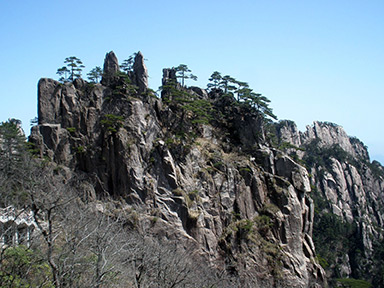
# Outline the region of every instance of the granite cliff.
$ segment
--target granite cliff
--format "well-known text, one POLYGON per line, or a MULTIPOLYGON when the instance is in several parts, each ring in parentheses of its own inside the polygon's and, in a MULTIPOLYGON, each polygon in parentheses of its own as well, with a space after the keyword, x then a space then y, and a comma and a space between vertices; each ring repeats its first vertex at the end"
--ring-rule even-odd
POLYGON ((376 287, 383 287, 383 230, 384 168, 376 161, 370 162, 367 147, 357 138, 348 136, 342 127, 332 123, 314 122, 312 126, 307 126, 306 132, 299 132, 295 124, 290 121, 282 121, 276 125, 276 131, 280 147, 285 146, 284 150, 295 159, 306 166, 310 175, 311 188, 316 210, 315 216, 314 235, 316 247, 329 276, 333 278, 351 277, 352 278, 369 280, 376 287))
POLYGON ((368 151, 361 142, 347 136, 341 127, 317 122, 304 133, 299 132, 293 122, 286 121, 270 126, 260 113, 236 102, 233 97, 225 97, 221 91, 213 89, 209 92, 197 87, 183 87, 177 83, 174 69, 164 69, 162 96, 158 98, 148 86, 148 73, 141 53, 137 54, 132 71, 126 75, 119 74, 118 61, 114 53, 106 54, 102 84, 92 84, 78 78, 72 83, 63 83, 50 79, 40 79, 38 86, 38 124, 31 129, 30 142, 35 144, 40 154, 81 176, 87 199, 102 199, 106 196, 122 201, 138 212, 138 229, 159 238, 177 240, 185 246, 192 245, 214 267, 238 280, 229 287, 327 287, 326 272, 320 264, 312 234, 321 233, 321 215, 336 215, 339 222, 353 224, 353 232, 361 245, 359 254, 342 251, 325 267, 329 276, 368 278, 366 272, 374 266, 373 248, 381 238, 383 223, 383 189, 382 166, 369 163, 368 151), (336 147, 344 155, 342 159, 332 155, 320 162, 312 158, 336 147), (362 164, 358 167, 349 159, 356 159, 362 164))

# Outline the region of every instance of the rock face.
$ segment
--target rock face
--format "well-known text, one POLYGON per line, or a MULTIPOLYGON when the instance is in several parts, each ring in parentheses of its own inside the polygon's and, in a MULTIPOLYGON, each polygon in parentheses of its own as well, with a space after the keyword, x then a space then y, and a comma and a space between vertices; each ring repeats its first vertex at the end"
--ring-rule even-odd
POLYGON ((367 148, 359 141, 357 139, 351 138, 348 136, 342 127, 331 123, 314 122, 312 126, 308 126, 306 132, 302 136, 302 143, 308 143, 316 138, 320 140, 319 146, 331 146, 336 145, 340 146, 343 150, 353 156, 354 158, 369 159, 367 148))
POLYGON ((176 71, 174 68, 164 68, 163 70, 162 85, 164 85, 168 82, 170 82, 172 81, 176 83, 177 82, 176 71))
MULTIPOLYGON (((252 115, 244 116, 240 108, 230 108, 222 98, 210 94, 210 100, 204 89, 192 89, 199 101, 210 101, 213 108, 228 116, 228 124, 218 123, 214 125, 191 122, 192 112, 187 113, 176 104, 163 102, 159 99, 138 94, 123 93, 110 83, 111 78, 104 77, 102 84, 90 85, 86 83, 75 85, 71 83, 61 84, 51 79, 42 79, 39 83, 39 125, 32 128, 30 139, 44 155, 82 175, 84 181, 92 184, 99 198, 107 194, 127 202, 140 214, 140 225, 145 231, 167 238, 179 239, 181 243, 197 243, 200 250, 218 270, 223 270, 237 281, 232 287, 325 287, 326 283, 324 269, 317 263, 315 247, 312 238, 314 206, 310 193, 310 180, 307 170, 286 154, 264 142, 265 138, 261 118, 252 115), (183 134, 172 127, 180 127, 180 121, 185 121, 183 134), (158 221, 150 221, 154 216, 158 221)), ((136 58, 134 71, 136 82, 142 92, 146 88, 146 69, 140 52, 136 58)), ((116 56, 108 52, 103 70, 109 73, 116 72, 118 65, 116 56)), ((164 70, 164 79, 176 79, 172 70, 164 70)))
POLYGON ((133 70, 135 79, 134 84, 135 82, 138 87, 140 92, 144 92, 148 87, 148 72, 146 66, 144 62, 144 57, 140 51, 136 54, 134 61, 133 70))
POLYGON ((107 52, 105 59, 103 69, 103 76, 101 82, 104 86, 109 86, 115 77, 115 74, 119 71, 120 71, 118 60, 114 52, 112 51, 108 53, 107 52))
POLYGON ((336 236, 328 237, 328 243, 323 245, 324 249, 317 249, 321 256, 325 258, 329 265, 328 274, 337 277, 348 277, 365 279, 373 283, 375 287, 383 287, 380 270, 383 269, 381 250, 383 246, 384 190, 384 173, 381 165, 376 162, 370 163, 367 149, 362 142, 355 138, 348 136, 341 126, 330 123, 315 122, 303 133, 299 132, 293 122, 283 121, 277 125, 277 134, 279 138, 280 145, 287 142, 297 147, 288 149, 291 156, 299 158, 306 163, 311 175, 311 185, 317 209, 314 232, 316 242, 324 241, 324 235, 331 230, 336 236), (344 243, 342 247, 339 246, 338 241, 344 243))

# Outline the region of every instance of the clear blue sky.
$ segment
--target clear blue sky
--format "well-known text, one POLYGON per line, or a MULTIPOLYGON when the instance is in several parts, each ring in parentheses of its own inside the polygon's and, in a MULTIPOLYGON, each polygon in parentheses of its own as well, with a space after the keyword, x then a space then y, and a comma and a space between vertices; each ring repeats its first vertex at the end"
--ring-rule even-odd
POLYGON ((302 131, 315 120, 333 122, 343 126, 349 135, 358 137, 368 146, 372 158, 384 163, 384 97, 384 1, 326 0, 319 1, 271 0, 224 0, 166 1, 151 0, 143 1, 118 0, 104 1, 0 0, 0 100, 0 121, 4 121, 11 117, 21 119, 29 135, 29 120, 37 116, 37 82, 42 77, 57 78, 56 69, 62 66, 65 58, 74 55, 81 59, 86 66, 85 73, 95 66, 102 66, 106 52, 113 50, 121 61, 140 50, 146 58, 150 76, 150 87, 156 90, 161 82, 162 68, 187 64, 199 78, 197 83, 186 83, 205 87, 210 74, 216 70, 242 81, 248 82, 255 91, 262 93, 272 101, 271 106, 278 118, 294 120, 302 131))

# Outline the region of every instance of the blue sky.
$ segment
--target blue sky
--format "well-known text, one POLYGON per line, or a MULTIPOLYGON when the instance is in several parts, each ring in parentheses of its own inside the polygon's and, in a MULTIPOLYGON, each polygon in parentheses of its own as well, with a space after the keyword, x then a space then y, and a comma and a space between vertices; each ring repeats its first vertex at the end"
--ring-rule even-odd
POLYGON ((4 121, 11 117, 21 119, 28 134, 29 120, 37 116, 37 82, 42 77, 57 78, 56 72, 67 56, 77 56, 85 63, 85 73, 96 66, 102 66, 105 53, 113 50, 121 62, 135 52, 141 50, 147 60, 150 77, 150 87, 156 90, 161 82, 162 68, 187 64, 199 78, 196 83, 186 83, 192 85, 205 86, 210 75, 216 70, 242 81, 248 82, 254 90, 266 96, 272 101, 271 106, 278 118, 294 120, 302 131, 315 120, 333 122, 343 126, 349 135, 358 137, 368 146, 372 158, 384 163, 384 130, 383 126, 384 88, 384 1, 368 1, 341 0, 335 1, 257 0, 215 1, 170 1, 164 0, 130 1, 126 0, 94 1, 0 0, 0 100, 0 121, 4 121))

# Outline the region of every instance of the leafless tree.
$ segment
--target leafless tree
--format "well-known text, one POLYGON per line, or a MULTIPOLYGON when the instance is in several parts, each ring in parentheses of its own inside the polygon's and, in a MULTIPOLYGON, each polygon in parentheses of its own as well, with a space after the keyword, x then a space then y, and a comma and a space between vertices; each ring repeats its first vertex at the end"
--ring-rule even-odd
POLYGON ((11 204, 17 211, 31 211, 35 227, 30 247, 18 246, 15 242, 14 251, 1 247, 0 260, 0 287, 14 287, 22 285, 29 285, 33 287, 91 287, 95 288, 114 287, 158 288, 231 287, 224 273, 218 275, 217 270, 209 266, 207 260, 197 253, 197 249, 192 247, 186 248, 186 243, 171 241, 166 239, 160 240, 153 235, 142 235, 128 224, 127 215, 124 209, 117 209, 112 205, 113 201, 107 198, 102 201, 82 201, 81 195, 75 173, 46 159, 37 159, 31 156, 25 148, 22 137, 18 137, 17 122, 4 127, 11 130, 9 134, 0 124, 0 161, 0 178, 1 208, 11 204), (15 261, 25 258, 29 261, 15 261), (4 141, 5 131, 8 138, 4 141), (13 256, 18 252, 19 258, 13 256))

